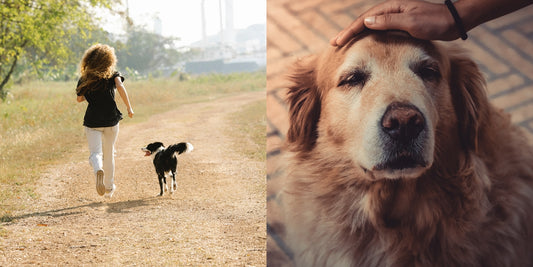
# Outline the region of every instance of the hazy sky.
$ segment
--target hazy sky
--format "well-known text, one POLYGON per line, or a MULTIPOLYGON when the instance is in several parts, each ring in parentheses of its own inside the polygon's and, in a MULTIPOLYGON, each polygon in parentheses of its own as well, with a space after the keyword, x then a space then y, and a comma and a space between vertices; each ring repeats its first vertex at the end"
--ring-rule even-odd
MULTIPOLYGON (((188 45, 193 42, 201 40, 202 36, 201 5, 201 0, 122 0, 123 4, 121 10, 126 10, 126 1, 129 5, 129 13, 136 25, 145 25, 147 29, 152 30, 154 25, 155 17, 159 17, 162 23, 162 35, 179 37, 181 40, 178 45, 188 45)), ((234 17, 233 21, 235 29, 242 29, 254 24, 266 24, 266 0, 233 0, 234 9, 233 14, 234 17)), ((219 0, 205 0, 206 28, 207 35, 217 34, 220 30, 219 0)), ((122 20, 118 16, 110 17, 105 16, 104 23, 105 21, 104 29, 113 32, 120 32, 124 25, 122 20)), ((220 0, 222 4, 222 10, 225 11, 225 0, 220 0)), ((225 16, 223 11, 223 22, 225 25, 225 16)))

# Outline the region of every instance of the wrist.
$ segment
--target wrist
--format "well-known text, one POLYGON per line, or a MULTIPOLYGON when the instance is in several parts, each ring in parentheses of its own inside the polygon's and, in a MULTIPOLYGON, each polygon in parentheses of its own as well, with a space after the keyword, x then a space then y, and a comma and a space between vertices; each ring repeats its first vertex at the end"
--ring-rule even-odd
POLYGON ((479 6, 476 7, 475 3, 468 1, 461 0, 454 2, 454 5, 460 18, 462 21, 465 32, 469 31, 477 26, 482 23, 479 16, 483 12, 479 12, 479 6))
MULTIPOLYGON (((467 30, 465 28, 463 20, 456 7, 452 1, 450 0, 445 0, 444 3, 446 6, 449 12, 448 21, 450 17, 450 15, 453 19, 453 26, 454 32, 456 32, 462 40, 466 40, 468 38, 467 34, 467 30)), ((451 29, 450 27, 447 29, 451 29)))

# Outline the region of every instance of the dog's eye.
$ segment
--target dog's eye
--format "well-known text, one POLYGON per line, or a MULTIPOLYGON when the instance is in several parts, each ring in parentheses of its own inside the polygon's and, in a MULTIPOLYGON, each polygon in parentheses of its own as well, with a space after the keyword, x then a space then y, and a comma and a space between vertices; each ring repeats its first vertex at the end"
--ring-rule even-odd
POLYGON ((359 86, 363 87, 368 80, 370 76, 369 73, 363 70, 356 70, 356 71, 349 73, 341 78, 339 83, 337 87, 347 86, 352 87, 359 86))
POLYGON ((437 64, 436 63, 432 63, 424 62, 425 63, 418 64, 414 67, 414 71, 417 76, 418 76, 423 80, 429 82, 437 82, 440 80, 441 76, 439 68, 437 64))

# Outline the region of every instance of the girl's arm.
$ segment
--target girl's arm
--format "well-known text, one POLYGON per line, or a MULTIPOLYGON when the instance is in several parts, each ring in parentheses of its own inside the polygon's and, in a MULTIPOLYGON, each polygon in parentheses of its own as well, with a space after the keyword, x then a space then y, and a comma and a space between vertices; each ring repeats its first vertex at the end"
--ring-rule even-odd
POLYGON ((130 103, 128 95, 124 86, 122 82, 121 77, 117 76, 116 78, 115 76, 115 84, 120 96, 121 96, 122 99, 127 108, 128 114, 129 117, 132 118, 134 113, 130 103))
POLYGON ((82 94, 82 96, 77 96, 77 102, 82 102, 86 99, 85 98, 82 94))

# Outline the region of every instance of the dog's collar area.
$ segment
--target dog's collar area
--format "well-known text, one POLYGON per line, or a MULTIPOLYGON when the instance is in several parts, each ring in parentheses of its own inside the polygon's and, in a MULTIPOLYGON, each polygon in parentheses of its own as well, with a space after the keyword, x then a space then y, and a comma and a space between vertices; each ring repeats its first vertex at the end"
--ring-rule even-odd
POLYGON ((152 153, 150 154, 155 157, 155 155, 159 153, 160 152, 164 151, 165 149, 166 148, 162 146, 160 147, 155 151, 152 153))

